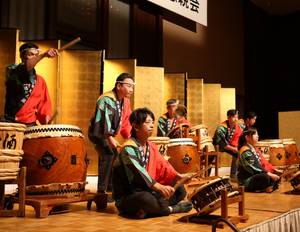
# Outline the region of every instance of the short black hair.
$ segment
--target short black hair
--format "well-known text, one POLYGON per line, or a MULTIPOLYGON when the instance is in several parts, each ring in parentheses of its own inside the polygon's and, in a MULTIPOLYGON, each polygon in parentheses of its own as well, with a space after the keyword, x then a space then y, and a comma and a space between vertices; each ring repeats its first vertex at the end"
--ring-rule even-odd
POLYGON ((27 43, 25 43, 20 46, 19 50, 20 54, 22 54, 27 50, 31 48, 39 49, 37 48, 39 48, 36 44, 29 42, 27 43))
POLYGON ((242 146, 246 145, 247 141, 246 143, 246 136, 250 136, 249 135, 251 136, 255 134, 256 132, 257 134, 257 129, 253 127, 252 127, 250 128, 249 128, 243 132, 243 133, 239 138, 238 144, 238 148, 239 150, 242 146))
POLYGON ((176 112, 177 115, 186 117, 187 115, 187 110, 185 106, 183 105, 178 105, 178 106, 175 112, 176 112))
POLYGON ((258 116, 257 115, 254 111, 249 111, 247 112, 246 113, 244 119, 252 119, 258 116))
MULTIPOLYGON (((150 115, 150 116, 154 122, 155 118, 153 112, 149 109, 145 107, 146 108, 138 108, 133 111, 130 116, 129 120, 131 125, 135 124, 139 126, 140 126, 145 122, 148 115, 150 115)), ((131 133, 132 136, 135 137, 135 132, 134 128, 132 128, 131 133)))
POLYGON ((130 74, 128 73, 122 73, 117 77, 115 85, 115 88, 119 82, 123 82, 124 80, 128 78, 134 81, 134 77, 130 74))
POLYGON ((227 111, 227 117, 231 117, 238 114, 238 110, 234 109, 231 109, 227 111))
POLYGON ((174 98, 170 99, 166 102, 167 107, 168 106, 175 104, 179 102, 177 99, 172 99, 174 98))

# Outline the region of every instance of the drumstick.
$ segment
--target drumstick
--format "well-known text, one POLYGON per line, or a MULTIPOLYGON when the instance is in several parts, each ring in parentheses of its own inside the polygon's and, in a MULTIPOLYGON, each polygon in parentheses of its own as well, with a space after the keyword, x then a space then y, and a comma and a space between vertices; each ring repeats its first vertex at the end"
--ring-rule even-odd
POLYGON ((212 168, 212 165, 208 165, 207 167, 195 173, 190 173, 190 175, 186 176, 178 181, 177 182, 174 187, 175 192, 179 186, 186 183, 187 182, 193 178, 200 175, 205 172, 211 168, 212 168))
POLYGON ((57 50, 60 52, 68 48, 81 41, 81 39, 82 38, 78 37, 77 38, 64 45, 64 46, 57 50))
POLYGON ((58 113, 56 110, 55 112, 50 119, 49 118, 48 124, 51 124, 53 120, 54 120, 58 113))

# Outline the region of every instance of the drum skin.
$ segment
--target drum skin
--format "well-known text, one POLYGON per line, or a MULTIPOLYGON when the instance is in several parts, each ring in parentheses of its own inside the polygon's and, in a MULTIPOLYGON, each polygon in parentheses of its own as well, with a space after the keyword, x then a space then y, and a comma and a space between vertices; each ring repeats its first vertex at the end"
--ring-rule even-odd
POLYGON ((199 171, 199 162, 200 164, 199 157, 197 151, 197 149, 195 145, 183 144, 173 144, 172 146, 168 146, 167 153, 170 158, 169 157, 169 162, 174 168, 177 172, 182 173, 186 173, 199 171))
POLYGON ((39 185, 55 183, 62 183, 85 182, 87 170, 86 151, 84 141, 82 137, 63 136, 65 137, 45 137, 29 139, 25 139, 23 145, 24 155, 21 164, 27 167, 27 172, 26 185, 39 185))

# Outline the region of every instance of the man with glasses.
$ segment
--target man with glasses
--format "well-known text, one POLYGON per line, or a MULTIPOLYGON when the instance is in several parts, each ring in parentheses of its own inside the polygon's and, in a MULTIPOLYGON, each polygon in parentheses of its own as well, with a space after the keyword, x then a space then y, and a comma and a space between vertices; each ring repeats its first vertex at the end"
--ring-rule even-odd
POLYGON ((52 48, 42 53, 40 53, 37 45, 32 43, 26 43, 21 45, 19 49, 21 61, 20 65, 14 64, 8 66, 6 72, 6 91, 5 114, 5 120, 11 122, 17 122, 29 125, 35 125, 37 120, 42 124, 47 124, 51 117, 51 103, 45 80, 40 75, 36 74, 35 67, 42 59, 46 57, 51 58, 56 57, 58 53, 57 49, 52 48))
POLYGON ((98 98, 94 117, 91 119, 91 123, 89 129, 89 138, 94 144, 99 155, 98 170, 98 193, 110 192, 112 190, 111 181, 111 170, 113 161, 117 154, 117 148, 119 145, 115 137, 119 132, 125 140, 130 137, 131 126, 129 122, 129 117, 131 113, 130 102, 130 98, 134 91, 134 79, 129 73, 121 73, 118 77, 115 83, 115 87, 110 91, 103 94, 98 98))

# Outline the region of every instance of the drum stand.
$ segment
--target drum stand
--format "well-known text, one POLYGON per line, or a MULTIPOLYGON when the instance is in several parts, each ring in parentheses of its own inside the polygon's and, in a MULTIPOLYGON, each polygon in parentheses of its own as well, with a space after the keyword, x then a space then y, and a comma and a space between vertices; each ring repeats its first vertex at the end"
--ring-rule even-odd
POLYGON ((18 198, 19 206, 18 210, 9 209, 10 208, 13 208, 14 199, 6 199, 10 201, 11 202, 6 202, 13 205, 7 206, 9 205, 5 205, 6 200, 5 195, 5 184, 12 184, 17 182, 13 180, 0 180, 0 217, 10 217, 15 216, 24 217, 25 215, 25 196, 26 176, 26 167, 22 167, 19 174, 18 179, 17 181, 18 187, 18 198), (8 209, 4 209, 7 208, 9 208, 8 209))
MULTIPOLYGON (((188 221, 197 223, 202 224, 206 224, 211 225, 215 224, 215 221, 221 218, 226 220, 235 225, 241 222, 244 223, 249 219, 249 215, 245 214, 245 209, 244 200, 245 202, 244 193, 244 187, 239 187, 239 195, 234 196, 230 197, 227 196, 228 193, 226 189, 222 190, 221 197, 221 201, 218 206, 222 207, 221 208, 221 215, 195 215, 195 214, 188 217, 188 221), (232 204, 234 203, 238 203, 238 215, 236 216, 229 216, 228 213, 228 205, 232 204)), ((224 223, 220 222, 216 224, 217 228, 224 228, 224 223)))
POLYGON ((77 195, 72 196, 49 195, 42 195, 26 196, 25 204, 30 205, 34 208, 35 212, 37 218, 43 218, 47 217, 53 208, 65 205, 71 203, 83 202, 87 201, 87 209, 90 210, 91 208, 92 202, 95 202, 97 211, 105 209, 107 206, 107 194, 93 194, 86 190, 86 191, 77 195))

